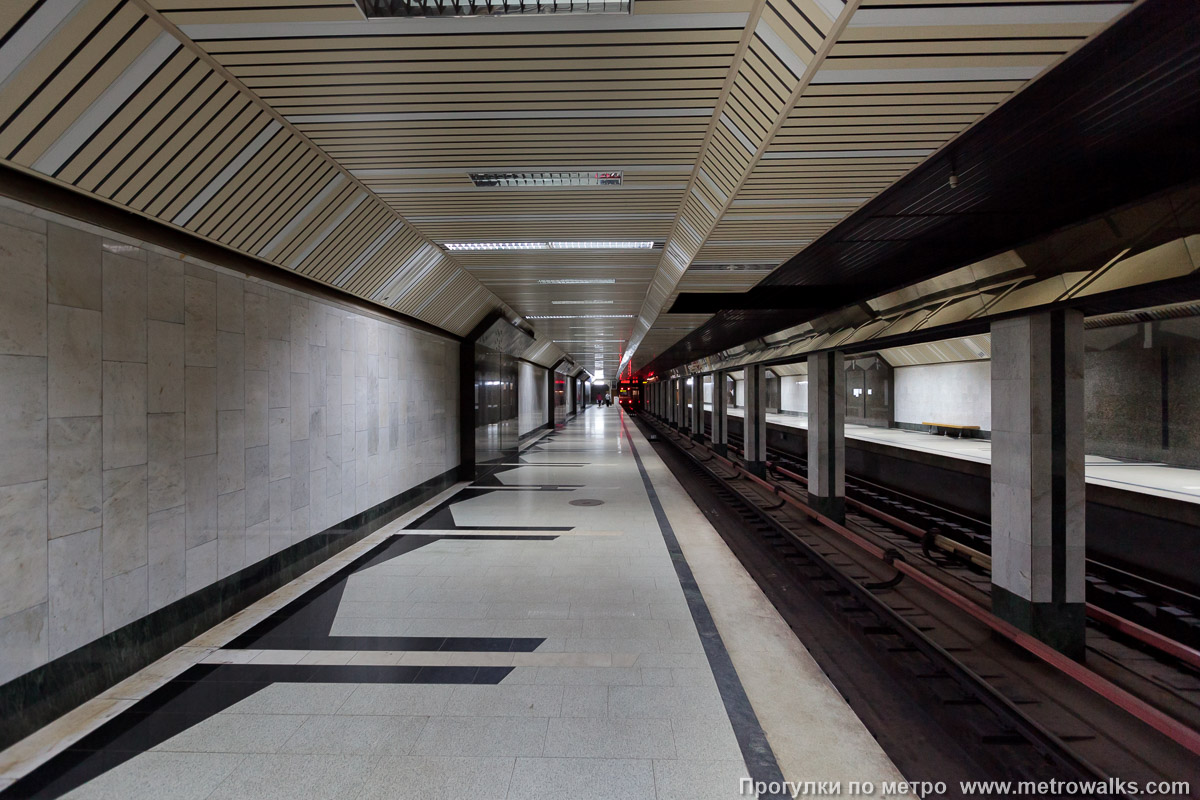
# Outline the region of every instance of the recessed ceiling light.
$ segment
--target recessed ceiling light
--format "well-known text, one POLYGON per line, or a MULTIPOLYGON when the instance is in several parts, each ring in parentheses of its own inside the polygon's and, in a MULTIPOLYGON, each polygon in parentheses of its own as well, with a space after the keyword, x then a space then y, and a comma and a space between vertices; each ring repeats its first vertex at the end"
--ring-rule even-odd
POLYGON ((552 241, 548 243, 552 249, 651 249, 655 246, 653 241, 552 241))
POLYGON ((610 278, 587 279, 573 278, 566 278, 564 279, 541 279, 537 280, 537 284, 548 285, 571 285, 614 284, 616 279, 610 278))
POLYGON ((572 305, 595 304, 613 304, 614 300, 609 299, 605 300, 552 300, 550 304, 559 305, 572 305))
POLYGON ((490 242, 448 242, 443 244, 444 248, 450 251, 487 251, 506 250, 585 249, 653 249, 654 241, 610 241, 562 241, 490 242))
POLYGON ((478 250, 482 251, 499 250, 519 250, 548 249, 549 245, 545 242, 455 242, 442 245, 449 251, 469 251, 478 250))
POLYGON ((528 187, 551 186, 605 186, 622 184, 622 172, 618 171, 586 172, 572 171, 556 171, 552 172, 504 172, 468 173, 476 187, 528 187))
POLYGON ((625 319, 632 318, 636 315, 630 314, 601 314, 597 315, 532 315, 527 317, 527 319, 534 320, 579 319, 625 319))
POLYGON ((460 0, 354 0, 368 19, 399 17, 453 17, 492 16, 512 14, 578 13, 630 13, 632 0, 521 0, 517 2, 488 2, 460 0))

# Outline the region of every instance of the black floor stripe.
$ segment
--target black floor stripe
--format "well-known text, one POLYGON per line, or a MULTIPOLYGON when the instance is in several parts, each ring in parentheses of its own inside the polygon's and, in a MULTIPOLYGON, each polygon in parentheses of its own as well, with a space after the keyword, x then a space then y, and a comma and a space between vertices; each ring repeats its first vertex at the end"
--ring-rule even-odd
MULTIPOLYGON (((687 602, 751 778, 765 785, 783 786, 783 775, 749 700, 701 592, 688 564, 628 429, 622 413, 621 426, 636 463, 687 602)), ((760 795, 760 800, 788 796, 781 795, 760 795)))

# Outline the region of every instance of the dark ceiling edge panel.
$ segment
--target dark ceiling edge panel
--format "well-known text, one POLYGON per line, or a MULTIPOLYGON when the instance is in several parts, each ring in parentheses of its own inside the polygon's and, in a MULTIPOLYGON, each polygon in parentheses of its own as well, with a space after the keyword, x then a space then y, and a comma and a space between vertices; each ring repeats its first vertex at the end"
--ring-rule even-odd
MULTIPOLYGON (((1200 273, 1184 276, 1128 288, 1124 288, 1058 303, 1050 303, 997 314, 980 319, 971 319, 940 326, 870 339, 845 345, 820 348, 794 355, 770 358, 751 363, 767 367, 802 362, 810 355, 836 351, 851 355, 863 355, 897 347, 926 343, 989 333, 991 325, 995 321, 1020 317, 1057 308, 1073 308, 1083 311, 1086 316, 1097 316, 1111 313, 1131 311, 1190 300, 1200 300, 1200 273)), ((747 365, 740 364, 734 367, 722 368, 722 371, 737 371, 747 365)), ((713 369, 701 372, 708 375, 713 369)))
POLYGON ((7 164, 0 164, 0 195, 192 257, 217 266, 237 271, 251 277, 349 307, 357 311, 459 342, 463 337, 432 324, 394 310, 225 246, 186 232, 69 187, 48 181, 7 164))
MULTIPOLYGON (((1173 73, 1197 71, 1195 42, 1182 49, 1179 57, 1164 62, 1159 45, 1166 39, 1178 45, 1200 16, 1195 3, 1175 4, 1160 1, 1137 4, 1113 24, 961 134, 921 164, 767 276, 758 287, 802 284, 797 273, 809 262, 839 263, 837 249, 855 241, 854 233, 863 233, 866 242, 883 251, 890 246, 887 237, 878 238, 886 219, 916 202, 920 212, 909 220, 922 216, 954 216, 954 205, 970 199, 970 179, 950 197, 936 197, 932 192, 945 185, 952 163, 960 177, 971 170, 970 160, 962 157, 964 148, 974 147, 980 137, 998 138, 1004 146, 1013 146, 1014 138, 1025 132, 1022 124, 993 136, 988 125, 1007 122, 1029 110, 1058 112, 1062 104, 1043 100, 1043 95, 1061 96, 1061 85, 1096 64, 1106 62, 1104 78, 1112 78, 1133 54, 1140 72, 1112 86, 1086 82, 1092 93, 1086 103, 1079 100, 1080 91, 1068 92, 1075 107, 1092 113, 1113 95, 1128 95, 1131 85, 1144 86, 1162 83, 1154 69, 1170 69, 1173 73)), ((1200 151, 1174 151, 1169 147, 1129 152, 1129 147, 1144 142, 1147 129, 1124 134, 1119 186, 1101 177, 1094 187, 1080 180, 1078 194, 1090 200, 1078 216, 1052 220, 1046 228, 1024 230, 1012 242, 1028 242, 1084 219, 1102 217, 1111 210, 1161 192, 1166 192, 1194 178, 1200 168, 1200 151), (1145 162, 1157 157, 1154 170, 1145 162)), ((797 325, 811 318, 790 317, 785 311, 754 314, 722 312, 648 361, 639 371, 660 373, 760 337, 797 325)), ((988 240, 977 253, 944 246, 928 227, 915 237, 898 239, 906 249, 903 253, 883 253, 872 258, 872 268, 882 268, 899 259, 915 264, 943 262, 923 274, 906 275, 894 288, 910 285, 1012 248, 1013 243, 988 240), (932 255, 912 253, 914 243, 929 245, 932 255)), ((1197 115, 1193 89, 1183 110, 1153 129, 1168 144, 1178 144, 1182 118, 1197 115)), ((979 225, 987 221, 987 212, 999 219, 1012 211, 1002 204, 1007 199, 1001 192, 979 216, 979 225)), ((1057 123, 1068 128, 1079 121, 1070 119, 1057 123)), ((1028 188, 1045 185, 1045 174, 1028 188)), ((833 283, 827 275, 820 275, 816 282, 833 283)), ((984 147, 988 160, 996 153, 984 147)))

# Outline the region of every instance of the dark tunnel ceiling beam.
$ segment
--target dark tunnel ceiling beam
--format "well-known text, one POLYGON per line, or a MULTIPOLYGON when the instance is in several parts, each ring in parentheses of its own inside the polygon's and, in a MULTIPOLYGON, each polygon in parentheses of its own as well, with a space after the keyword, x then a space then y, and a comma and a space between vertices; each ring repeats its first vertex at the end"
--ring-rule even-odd
MULTIPOLYGON (((900 288, 1019 246, 1056 230, 1200 177, 1200 151, 1196 137, 1200 118, 1200 3, 1147 0, 1055 69, 1045 75, 767 277, 759 288, 805 285, 858 286, 857 301, 872 296, 861 287, 886 276, 888 288, 900 288), (958 188, 948 186, 952 169, 958 177, 958 188)), ((765 309, 724 310, 641 368, 661 373, 673 367, 810 320, 820 313, 765 309)))

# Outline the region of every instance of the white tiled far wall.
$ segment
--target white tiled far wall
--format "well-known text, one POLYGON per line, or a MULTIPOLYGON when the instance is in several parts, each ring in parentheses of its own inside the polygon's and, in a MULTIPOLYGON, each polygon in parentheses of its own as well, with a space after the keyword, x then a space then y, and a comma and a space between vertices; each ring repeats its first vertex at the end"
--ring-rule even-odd
POLYGON ((197 261, 0 197, 0 684, 39 666, 361 511, 443 473, 458 463, 456 342, 197 261))

